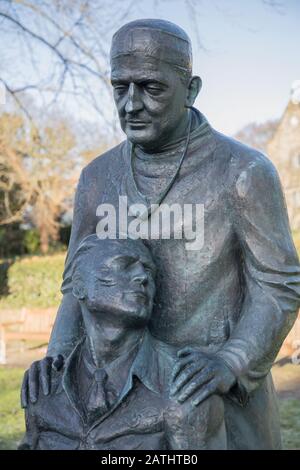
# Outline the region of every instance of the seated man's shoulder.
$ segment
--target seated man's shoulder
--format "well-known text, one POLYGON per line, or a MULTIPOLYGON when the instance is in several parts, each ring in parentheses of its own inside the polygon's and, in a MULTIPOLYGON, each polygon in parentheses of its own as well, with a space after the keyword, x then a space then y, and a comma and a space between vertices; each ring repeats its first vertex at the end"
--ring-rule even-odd
POLYGON ((64 396, 62 382, 63 373, 64 369, 63 368, 59 371, 52 369, 50 382, 49 393, 46 395, 43 390, 42 384, 40 382, 38 397, 36 402, 29 402, 28 406, 26 409, 26 413, 28 417, 44 418, 53 412, 53 409, 61 409, 62 402, 64 401, 64 396))

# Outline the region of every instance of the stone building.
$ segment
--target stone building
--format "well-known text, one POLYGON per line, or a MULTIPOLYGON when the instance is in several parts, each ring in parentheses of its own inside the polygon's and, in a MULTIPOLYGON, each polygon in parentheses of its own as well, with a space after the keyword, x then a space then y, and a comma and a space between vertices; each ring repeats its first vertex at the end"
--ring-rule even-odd
POLYGON ((300 231, 300 81, 296 81, 292 88, 291 98, 286 108, 275 132, 268 144, 267 151, 268 155, 275 165, 279 173, 285 194, 289 215, 291 226, 294 231, 300 231))
MULTIPOLYGON (((291 227, 294 232, 294 237, 296 245, 299 251, 300 245, 299 239, 300 229, 300 79, 293 84, 290 100, 285 110, 276 130, 268 144, 267 149, 268 155, 278 170, 285 194, 291 227)), ((282 350, 293 358, 294 356, 299 359, 300 343, 300 311, 298 317, 294 326, 285 341, 282 350)))

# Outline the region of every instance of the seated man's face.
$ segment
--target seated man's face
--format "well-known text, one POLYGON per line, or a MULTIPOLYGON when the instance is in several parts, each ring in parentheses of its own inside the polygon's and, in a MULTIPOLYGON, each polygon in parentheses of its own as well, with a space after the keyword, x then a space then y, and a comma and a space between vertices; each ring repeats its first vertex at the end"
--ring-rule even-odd
POLYGON ((138 244, 134 250, 125 245, 120 249, 121 243, 108 253, 105 253, 97 247, 89 250, 85 258, 84 276, 85 294, 84 301, 89 311, 93 312, 100 315, 104 313, 110 315, 110 319, 115 325, 119 324, 131 326, 129 324, 139 325, 143 325, 147 324, 152 311, 155 288, 154 278, 155 274, 155 267, 148 249, 138 244))

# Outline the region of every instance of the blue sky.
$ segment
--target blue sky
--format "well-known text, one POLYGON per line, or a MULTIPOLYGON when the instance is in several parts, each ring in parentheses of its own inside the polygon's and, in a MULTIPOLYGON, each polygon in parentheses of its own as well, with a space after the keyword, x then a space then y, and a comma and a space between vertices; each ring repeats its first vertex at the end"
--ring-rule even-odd
POLYGON ((200 47, 194 24, 190 19, 184 0, 175 0, 171 2, 160 1, 156 12, 152 6, 148 8, 149 15, 176 22, 186 30, 192 39, 194 52, 194 72, 203 78, 203 90, 196 103, 197 107, 206 114, 211 123, 222 132, 233 133, 241 127, 251 121, 259 122, 280 116, 289 100, 291 84, 295 80, 300 78, 300 0, 285 0, 280 2, 283 6, 279 10, 270 8, 260 0, 244 0, 194 1, 198 5, 196 22, 199 35, 205 49, 200 47))
MULTIPOLYGON (((134 12, 127 20, 144 17, 161 18, 175 22, 184 28, 192 39, 194 54, 194 72, 203 78, 203 89, 195 105, 207 116, 213 126, 224 133, 233 134, 243 126, 252 121, 262 122, 268 119, 280 117, 289 99, 292 82, 300 78, 300 0, 275 0, 283 6, 277 9, 272 8, 263 0, 187 0, 194 4, 196 12, 191 16, 185 0, 136 0, 134 12)), ((32 71, 24 64, 23 51, 10 39, 6 45, 0 45, 2 58, 0 67, 10 69, 17 81, 20 76, 23 80, 26 75, 32 76, 32 71)), ((83 106, 78 108, 68 97, 60 97, 60 106, 81 120, 96 121, 97 117, 83 106)), ((49 69, 49 52, 41 46, 38 52, 39 69, 44 70, 49 69)), ((114 105, 99 93, 99 101, 109 113, 114 105)), ((106 39, 111 39, 112 31, 106 39)), ((102 0, 98 0, 100 9, 102 0)))

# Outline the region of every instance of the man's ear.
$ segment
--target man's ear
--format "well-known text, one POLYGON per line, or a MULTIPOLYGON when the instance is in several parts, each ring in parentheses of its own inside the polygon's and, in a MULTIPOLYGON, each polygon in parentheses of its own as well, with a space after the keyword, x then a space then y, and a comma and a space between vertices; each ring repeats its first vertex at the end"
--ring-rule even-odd
POLYGON ((187 94, 185 106, 188 108, 192 107, 202 87, 202 81, 200 77, 198 76, 193 76, 189 81, 188 88, 188 92, 187 94))
POLYGON ((73 285, 72 292, 75 297, 79 300, 84 300, 86 297, 86 288, 84 283, 81 278, 77 277, 74 279, 73 280, 73 285))

